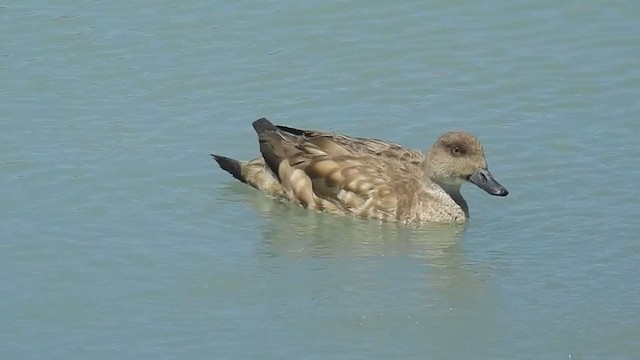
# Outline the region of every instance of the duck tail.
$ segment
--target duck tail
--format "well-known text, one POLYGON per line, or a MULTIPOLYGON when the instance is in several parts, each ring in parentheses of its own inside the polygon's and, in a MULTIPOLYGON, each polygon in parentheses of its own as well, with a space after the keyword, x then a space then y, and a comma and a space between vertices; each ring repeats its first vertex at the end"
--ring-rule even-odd
POLYGON ((234 159, 218 155, 212 154, 211 155, 214 159, 219 165, 222 169, 228 172, 235 178, 244 183, 248 183, 246 179, 242 172, 242 166, 240 162, 234 159))

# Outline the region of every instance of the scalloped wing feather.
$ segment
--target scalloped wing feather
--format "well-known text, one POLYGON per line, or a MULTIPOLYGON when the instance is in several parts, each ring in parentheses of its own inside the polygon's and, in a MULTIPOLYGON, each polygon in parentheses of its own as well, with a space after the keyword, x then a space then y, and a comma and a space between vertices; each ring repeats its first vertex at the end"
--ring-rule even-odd
MULTIPOLYGON (((284 197, 307 208, 318 209, 336 213, 352 213, 360 216, 378 218, 396 218, 397 199, 389 184, 391 180, 388 171, 397 167, 385 162, 378 156, 371 156, 374 147, 367 147, 364 141, 360 141, 360 156, 353 156, 343 144, 326 137, 317 137, 310 140, 306 137, 271 131, 259 134, 262 155, 278 180, 284 197)), ((261 174, 265 179, 251 181, 261 190, 265 184, 272 190, 273 179, 261 174)))

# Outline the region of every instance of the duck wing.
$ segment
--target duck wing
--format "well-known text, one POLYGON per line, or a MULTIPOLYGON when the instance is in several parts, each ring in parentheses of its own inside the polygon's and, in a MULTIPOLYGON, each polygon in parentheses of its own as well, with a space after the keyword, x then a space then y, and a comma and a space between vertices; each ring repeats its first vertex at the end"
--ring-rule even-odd
POLYGON ((304 138, 324 150, 329 154, 335 156, 345 155, 358 156, 370 155, 396 159, 403 161, 414 162, 423 162, 424 158, 423 153, 416 151, 407 149, 395 143, 378 139, 354 137, 332 132, 328 132, 313 130, 303 130, 286 126, 278 125, 276 127, 284 132, 304 138))
POLYGON ((393 186, 397 179, 404 178, 414 170, 413 165, 401 161, 405 156, 416 161, 422 158, 422 154, 406 150, 398 145, 382 141, 349 137, 339 134, 301 130, 285 127, 277 127, 264 118, 253 122, 260 144, 260 151, 267 166, 280 182, 285 197, 307 208, 314 208, 336 213, 353 213, 360 216, 384 219, 396 218, 398 198, 393 186))

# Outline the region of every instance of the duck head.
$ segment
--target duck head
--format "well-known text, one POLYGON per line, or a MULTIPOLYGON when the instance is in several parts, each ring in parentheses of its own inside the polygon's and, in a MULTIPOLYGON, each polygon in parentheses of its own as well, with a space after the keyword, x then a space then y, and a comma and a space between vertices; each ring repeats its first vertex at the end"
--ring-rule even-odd
POLYGON ((489 172, 482 145, 476 137, 463 131, 451 131, 440 136, 426 155, 426 172, 430 179, 441 186, 448 192, 458 192, 462 183, 471 182, 491 195, 502 196, 508 195, 507 189, 497 182, 489 172))

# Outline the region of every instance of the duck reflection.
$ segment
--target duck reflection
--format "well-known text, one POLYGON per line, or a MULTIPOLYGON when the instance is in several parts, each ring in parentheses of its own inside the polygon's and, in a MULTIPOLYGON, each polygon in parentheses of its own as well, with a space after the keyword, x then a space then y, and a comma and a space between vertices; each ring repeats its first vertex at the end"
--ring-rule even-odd
POLYGON ((338 258, 346 256, 373 257, 396 256, 405 256, 428 259, 436 268, 456 265, 447 261, 459 262, 460 243, 466 229, 466 225, 456 224, 406 224, 390 222, 381 222, 349 217, 334 216, 329 214, 310 212, 293 205, 261 196, 248 195, 248 199, 254 209, 258 210, 267 220, 264 225, 263 236, 264 243, 260 250, 261 254, 268 257, 280 256, 300 259, 307 258, 338 258))
POLYGON ((258 267, 263 271, 258 275, 261 301, 276 309, 282 309, 279 316, 289 316, 289 309, 303 309, 292 314, 311 316, 320 323, 321 328, 348 332, 351 326, 374 330, 382 327, 391 331, 412 333, 418 325, 421 339, 436 346, 463 337, 469 349, 489 349, 501 339, 486 329, 494 328, 499 318, 501 304, 492 277, 493 268, 468 251, 464 243, 466 225, 380 223, 375 221, 310 212, 291 204, 267 198, 258 193, 240 190, 248 202, 265 219, 256 225, 262 229, 262 241, 258 242, 256 251, 258 267))
POLYGON ((467 228, 467 224, 448 224, 426 223, 407 224, 391 222, 382 222, 349 217, 336 216, 324 213, 310 212, 289 203, 265 197, 260 193, 249 191, 236 186, 230 186, 223 192, 229 195, 242 194, 250 205, 261 214, 266 221, 263 225, 263 241, 258 247, 258 256, 262 259, 281 257, 291 259, 332 259, 358 257, 368 257, 372 258, 397 256, 420 260, 424 259, 421 263, 433 269, 428 272, 431 281, 440 282, 461 282, 468 286, 477 281, 485 283, 477 278, 484 272, 480 264, 468 258, 462 245, 467 228))

